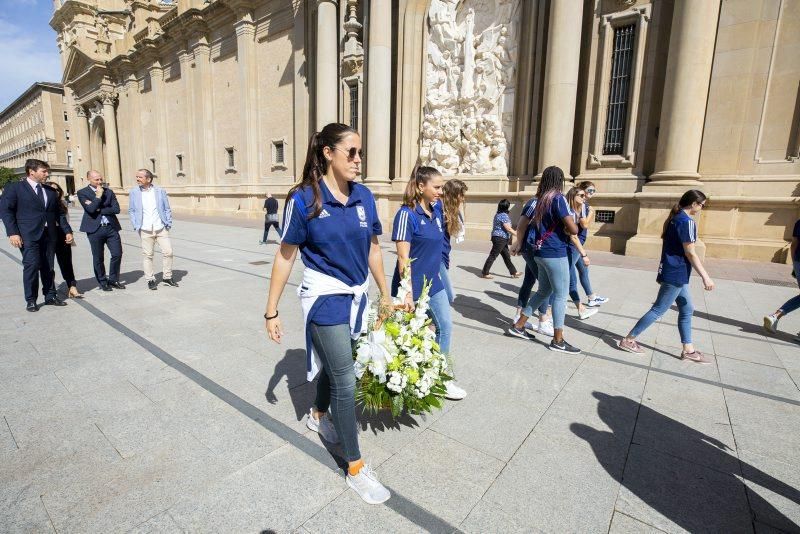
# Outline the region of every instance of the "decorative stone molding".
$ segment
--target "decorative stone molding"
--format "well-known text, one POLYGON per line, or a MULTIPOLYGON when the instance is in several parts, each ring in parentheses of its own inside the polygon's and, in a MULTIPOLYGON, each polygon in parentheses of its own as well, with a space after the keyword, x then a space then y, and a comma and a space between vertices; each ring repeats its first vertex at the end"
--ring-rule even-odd
POLYGON ((364 52, 362 44, 359 40, 359 34, 363 28, 362 24, 357 20, 357 14, 358 0, 347 0, 347 8, 348 17, 343 26, 346 33, 342 63, 342 77, 348 77, 357 74, 363 70, 364 56, 364 52))
POLYGON ((84 107, 80 105, 74 107, 77 116, 83 119, 84 119, 88 116, 86 111, 84 107))
POLYGON ((598 47, 599 74, 595 88, 595 101, 592 108, 593 116, 593 134, 587 161, 587 168, 594 169, 603 167, 616 168, 630 168, 636 165, 636 147, 638 118, 647 34, 651 13, 651 5, 647 4, 616 13, 605 15, 600 19, 600 39, 598 47), (627 111, 625 137, 622 155, 603 155, 603 140, 606 126, 608 106, 614 36, 614 29, 629 24, 635 24, 636 28, 633 61, 631 73, 629 104, 627 111))

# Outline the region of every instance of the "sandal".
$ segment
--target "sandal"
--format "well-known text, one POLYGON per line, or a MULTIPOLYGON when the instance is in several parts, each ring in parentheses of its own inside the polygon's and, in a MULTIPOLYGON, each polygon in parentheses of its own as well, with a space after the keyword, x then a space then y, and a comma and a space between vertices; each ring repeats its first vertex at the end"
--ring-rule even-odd
POLYGON ((704 354, 697 350, 690 353, 682 351, 681 356, 681 360, 685 359, 696 363, 703 364, 710 364, 713 362, 704 355, 704 354))
POLYGON ((513 274, 512 273, 511 277, 517 279, 515 278, 520 278, 523 274, 522 272, 517 272, 513 274))
POLYGON ((486 275, 482 274, 481 273, 480 278, 487 279, 492 279, 495 277, 491 276, 493 275, 487 274, 486 275))

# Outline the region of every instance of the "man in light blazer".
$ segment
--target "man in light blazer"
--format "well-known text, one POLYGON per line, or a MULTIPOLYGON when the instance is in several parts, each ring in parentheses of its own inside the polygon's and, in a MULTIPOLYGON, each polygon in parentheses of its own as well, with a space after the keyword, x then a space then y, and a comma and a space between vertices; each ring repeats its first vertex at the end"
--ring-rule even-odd
POLYGON ((168 196, 165 190, 153 184, 153 175, 148 169, 139 169, 136 174, 136 179, 138 186, 129 191, 129 210, 130 220, 134 230, 138 232, 142 241, 143 269, 150 290, 156 290, 158 285, 155 279, 153 261, 155 244, 158 243, 163 257, 163 275, 162 279, 165 284, 172 287, 179 287, 173 278, 172 268, 173 262, 173 253, 169 236, 169 232, 173 223, 168 196))

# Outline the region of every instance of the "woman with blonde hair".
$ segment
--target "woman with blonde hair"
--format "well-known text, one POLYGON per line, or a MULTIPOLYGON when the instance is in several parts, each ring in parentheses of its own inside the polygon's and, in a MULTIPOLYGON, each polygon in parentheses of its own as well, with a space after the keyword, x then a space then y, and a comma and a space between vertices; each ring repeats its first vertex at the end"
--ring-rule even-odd
POLYGON ((584 204, 586 196, 586 192, 578 187, 572 187, 568 192, 566 196, 567 202, 575 215, 576 223, 579 227, 579 234, 570 236, 570 240, 567 251, 570 270, 570 287, 569 294, 578 311, 579 317, 582 320, 588 319, 599 311, 596 307, 590 308, 582 304, 576 289, 573 285, 576 278, 576 265, 579 264, 588 267, 590 263, 589 257, 579 237, 580 231, 580 218, 584 211, 584 204))
POLYGON ((440 275, 450 303, 454 302, 455 296, 449 275, 450 259, 450 254, 452 247, 451 238, 457 243, 463 242, 465 234, 464 220, 461 208, 465 201, 465 195, 468 190, 466 183, 458 179, 450 179, 444 184, 440 201, 436 206, 442 211, 444 227, 444 237, 440 275))

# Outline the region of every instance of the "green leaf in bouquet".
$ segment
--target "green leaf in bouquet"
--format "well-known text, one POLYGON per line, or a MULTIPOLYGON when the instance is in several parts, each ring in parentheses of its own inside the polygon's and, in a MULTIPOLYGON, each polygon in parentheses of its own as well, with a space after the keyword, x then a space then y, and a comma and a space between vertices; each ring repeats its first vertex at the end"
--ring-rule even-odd
POLYGON ((391 409, 393 417, 398 417, 402 412, 404 407, 403 396, 398 394, 392 397, 391 409))

